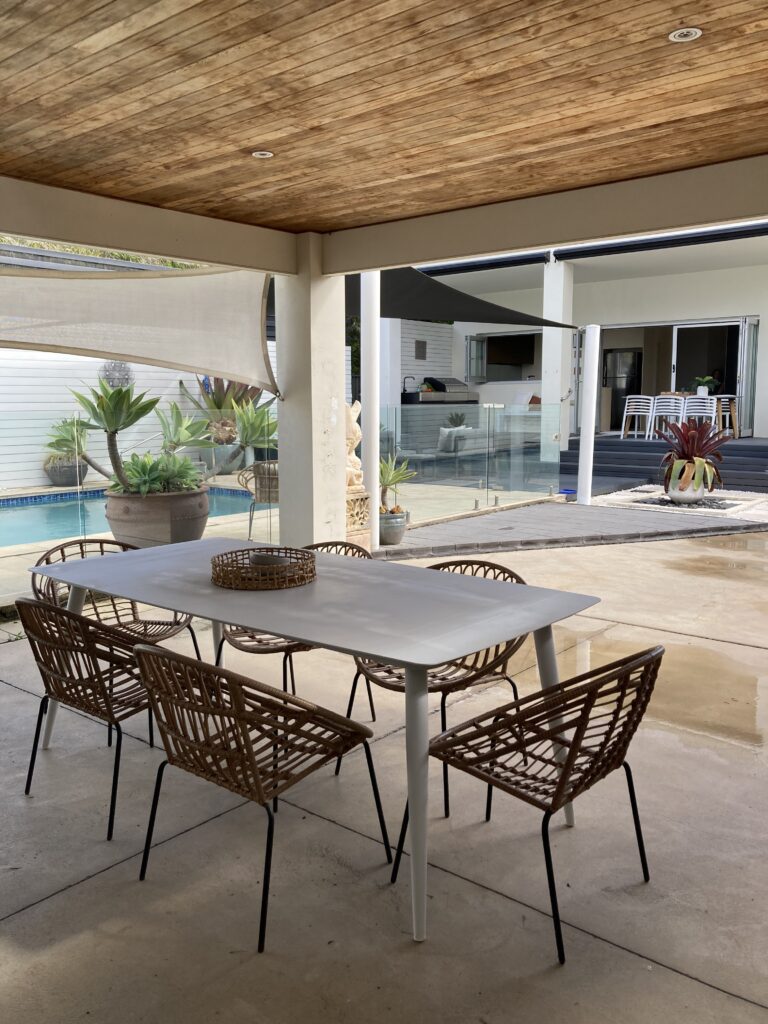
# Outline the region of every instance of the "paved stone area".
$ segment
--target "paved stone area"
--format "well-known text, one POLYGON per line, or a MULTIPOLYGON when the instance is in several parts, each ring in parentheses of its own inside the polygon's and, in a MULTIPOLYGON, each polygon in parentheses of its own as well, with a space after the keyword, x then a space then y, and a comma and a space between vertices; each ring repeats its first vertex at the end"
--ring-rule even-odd
POLYGON ((478 551, 516 550, 521 548, 564 547, 764 530, 765 522, 727 519, 721 515, 683 514, 676 511, 613 507, 596 505, 583 506, 570 502, 544 502, 538 504, 409 529, 401 545, 382 548, 377 557, 402 559, 478 551))

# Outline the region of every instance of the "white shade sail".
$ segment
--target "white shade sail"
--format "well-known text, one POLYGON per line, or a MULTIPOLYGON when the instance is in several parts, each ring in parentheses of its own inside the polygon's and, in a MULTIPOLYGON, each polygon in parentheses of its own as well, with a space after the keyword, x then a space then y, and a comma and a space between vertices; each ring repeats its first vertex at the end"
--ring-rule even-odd
POLYGON ((169 367, 228 378, 263 387, 274 394, 278 393, 266 345, 266 305, 269 276, 255 271, 205 268, 181 271, 77 272, 38 270, 3 270, 0 274, 0 347, 61 352, 169 367))

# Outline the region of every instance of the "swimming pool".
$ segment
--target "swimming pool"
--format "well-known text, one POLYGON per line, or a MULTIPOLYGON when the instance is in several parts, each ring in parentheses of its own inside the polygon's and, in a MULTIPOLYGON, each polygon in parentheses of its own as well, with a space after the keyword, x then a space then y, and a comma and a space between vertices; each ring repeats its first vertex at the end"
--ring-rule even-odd
MULTIPOLYGON (((69 492, 0 499, 0 547, 12 546, 111 531, 105 515, 104 491, 84 492, 79 501, 75 492, 69 492)), ((248 492, 212 486, 209 490, 210 518, 248 512, 251 498, 248 492)))

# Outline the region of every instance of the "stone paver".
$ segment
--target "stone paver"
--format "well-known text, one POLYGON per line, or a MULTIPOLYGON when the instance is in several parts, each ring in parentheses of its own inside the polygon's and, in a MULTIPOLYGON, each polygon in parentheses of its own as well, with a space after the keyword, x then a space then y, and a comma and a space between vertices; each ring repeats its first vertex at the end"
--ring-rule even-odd
POLYGON ((378 557, 393 558, 426 557, 433 555, 555 546, 576 546, 764 530, 765 523, 708 515, 638 509, 579 505, 561 502, 544 502, 538 504, 410 529, 401 545, 384 547, 377 553, 378 557))

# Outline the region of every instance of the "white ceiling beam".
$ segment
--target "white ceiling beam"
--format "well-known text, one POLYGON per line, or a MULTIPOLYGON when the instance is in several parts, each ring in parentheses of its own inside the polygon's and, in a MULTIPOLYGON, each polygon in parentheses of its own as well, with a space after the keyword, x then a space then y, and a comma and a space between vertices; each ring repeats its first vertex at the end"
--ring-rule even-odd
POLYGON ((710 166, 494 204, 329 233, 324 238, 323 272, 327 274, 348 273, 429 262, 484 256, 532 248, 544 248, 610 238, 683 229, 746 220, 768 218, 768 155, 711 165, 710 166))
POLYGON ((0 232, 31 238, 224 265, 275 273, 296 274, 296 236, 292 233, 173 211, 0 176, 0 232))

